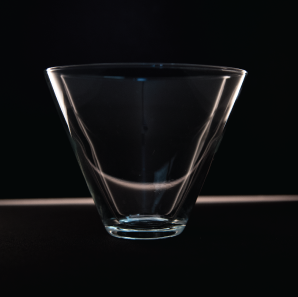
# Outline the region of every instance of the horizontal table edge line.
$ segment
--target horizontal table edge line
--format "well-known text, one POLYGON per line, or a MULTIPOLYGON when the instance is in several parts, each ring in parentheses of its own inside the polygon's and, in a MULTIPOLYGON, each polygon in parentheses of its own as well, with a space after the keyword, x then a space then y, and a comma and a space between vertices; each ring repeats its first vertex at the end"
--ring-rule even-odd
MULTIPOLYGON (((246 203, 269 202, 285 202, 298 201, 298 195, 260 195, 254 196, 199 196, 196 201, 196 204, 210 204, 217 203, 221 204, 232 203, 246 203)), ((40 198, 36 199, 0 199, 0 206, 19 206, 58 205, 94 205, 94 202, 92 198, 40 198)))

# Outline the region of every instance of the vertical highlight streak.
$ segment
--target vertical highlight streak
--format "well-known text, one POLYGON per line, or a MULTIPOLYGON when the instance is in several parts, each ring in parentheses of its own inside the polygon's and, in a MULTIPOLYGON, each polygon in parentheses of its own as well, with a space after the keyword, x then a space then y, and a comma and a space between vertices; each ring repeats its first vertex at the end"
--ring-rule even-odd
MULTIPOLYGON (((175 198, 171 208, 166 214, 167 215, 172 212, 181 193, 184 191, 191 176, 191 172, 195 162, 198 158, 199 154, 200 154, 204 144, 203 138, 206 138, 210 129, 214 116, 223 92, 226 81, 229 78, 225 76, 221 85, 214 105, 208 120, 199 139, 197 143, 197 146, 191 162, 187 171, 187 176, 189 177, 185 179, 182 184, 175 198)), ((203 159, 201 158, 200 162, 203 159)))
MULTIPOLYGON (((90 146, 93 158, 94 161, 100 172, 102 171, 99 160, 98 160, 95 149, 83 123, 79 117, 78 114, 77 110, 75 106, 69 90, 65 81, 63 77, 61 76, 65 89, 69 99, 71 105, 74 110, 74 114, 83 133, 90 146)), ((123 215, 118 208, 116 204, 112 194, 106 181, 103 175, 99 175, 107 192, 109 193, 111 199, 112 199, 114 207, 115 207, 120 215, 123 215)))
MULTIPOLYGON (((142 121, 141 126, 142 124, 141 143, 141 147, 142 153, 141 151, 142 157, 142 176, 141 178, 143 183, 147 182, 146 181, 146 139, 145 139, 147 127, 145 119, 144 92, 144 81, 142 81, 141 84, 141 101, 142 99, 141 106, 141 110, 142 114, 141 119, 142 121)), ((143 201, 144 205, 146 202, 146 193, 144 190, 142 194, 143 201)))
POLYGON ((48 76, 50 81, 55 95, 59 105, 64 118, 68 127, 70 134, 71 132, 71 130, 69 125, 67 113, 66 108, 64 101, 64 98, 63 93, 56 78, 51 72, 47 71, 48 76))

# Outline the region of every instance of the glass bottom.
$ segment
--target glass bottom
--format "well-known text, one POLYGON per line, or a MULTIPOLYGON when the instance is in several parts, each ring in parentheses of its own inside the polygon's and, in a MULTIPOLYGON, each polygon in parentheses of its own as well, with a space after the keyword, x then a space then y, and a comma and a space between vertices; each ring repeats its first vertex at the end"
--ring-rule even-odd
POLYGON ((186 220, 177 220, 172 221, 156 216, 137 215, 135 216, 130 216, 124 219, 119 221, 119 224, 115 226, 107 225, 105 227, 108 233, 113 236, 119 238, 135 240, 153 240, 167 238, 176 236, 182 233, 186 225, 186 220))

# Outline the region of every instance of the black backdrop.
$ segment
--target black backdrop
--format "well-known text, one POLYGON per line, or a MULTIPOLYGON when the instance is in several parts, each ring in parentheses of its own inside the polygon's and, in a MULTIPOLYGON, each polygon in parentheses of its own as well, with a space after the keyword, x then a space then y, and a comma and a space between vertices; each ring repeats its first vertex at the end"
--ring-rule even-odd
POLYGON ((234 2, 228 1, 198 1, 192 5, 180 1, 176 3, 161 1, 111 1, 59 1, 10 3, 8 9, 1 12, 6 17, 2 28, 2 60, 1 141, 2 169, 1 198, 77 197, 90 196, 89 192, 55 108, 43 75, 43 69, 54 66, 94 63, 133 62, 190 63, 236 67, 249 71, 241 93, 228 122, 226 133, 203 188, 202 195, 298 194, 296 183, 296 169, 298 165, 297 150, 296 95, 295 88, 293 59, 295 29, 290 7, 276 5, 272 3, 268 6, 258 6, 241 1, 234 2))

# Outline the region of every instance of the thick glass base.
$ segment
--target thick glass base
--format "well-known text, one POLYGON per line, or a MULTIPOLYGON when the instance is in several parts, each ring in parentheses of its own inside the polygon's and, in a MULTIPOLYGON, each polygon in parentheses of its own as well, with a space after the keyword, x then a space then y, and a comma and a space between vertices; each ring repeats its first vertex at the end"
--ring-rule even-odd
POLYGON ((108 233, 113 236, 119 238, 135 240, 151 240, 167 238, 176 236, 180 234, 184 229, 186 225, 186 221, 182 220, 178 220, 170 221, 170 220, 155 216, 146 216, 139 215, 135 216, 130 216, 118 222, 121 223, 115 226, 107 225, 105 227, 108 233))

